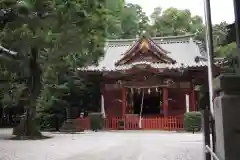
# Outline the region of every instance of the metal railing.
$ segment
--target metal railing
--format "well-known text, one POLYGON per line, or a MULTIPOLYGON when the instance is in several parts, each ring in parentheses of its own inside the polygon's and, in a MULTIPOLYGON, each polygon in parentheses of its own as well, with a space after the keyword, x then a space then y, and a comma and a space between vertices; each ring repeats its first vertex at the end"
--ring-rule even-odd
POLYGON ((206 148, 206 152, 210 153, 212 158, 214 159, 212 160, 223 160, 217 157, 217 156, 213 151, 207 144, 205 147, 206 148))

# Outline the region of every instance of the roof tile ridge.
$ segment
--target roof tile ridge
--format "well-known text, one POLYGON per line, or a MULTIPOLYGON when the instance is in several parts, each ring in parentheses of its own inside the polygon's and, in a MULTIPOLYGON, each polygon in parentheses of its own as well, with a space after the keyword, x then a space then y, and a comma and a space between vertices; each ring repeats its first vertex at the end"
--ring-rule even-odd
POLYGON ((196 35, 194 34, 187 34, 183 35, 171 36, 163 36, 155 37, 151 37, 152 40, 162 40, 160 39, 166 40, 170 39, 170 40, 174 39, 173 40, 179 39, 186 38, 190 39, 188 38, 193 37, 196 35))
POLYGON ((106 42, 110 43, 123 42, 131 42, 139 40, 137 38, 133 38, 131 39, 107 39, 106 42))
POLYGON ((149 41, 153 43, 154 47, 157 47, 155 48, 161 50, 159 51, 164 53, 162 54, 168 55, 166 54, 171 53, 163 48, 153 40, 150 38, 149 37, 149 41))
MULTIPOLYGON (((162 40, 160 39, 165 40, 174 40, 178 39, 181 40, 182 38, 186 38, 190 39, 188 38, 193 37, 196 35, 194 34, 186 34, 186 35, 170 36, 165 36, 153 37, 149 37, 153 40, 162 40)), ((112 43, 123 42, 127 43, 125 42, 132 42, 132 43, 137 41, 137 40, 141 38, 129 38, 125 39, 121 38, 119 39, 108 39, 107 38, 106 43, 110 44, 112 43)))

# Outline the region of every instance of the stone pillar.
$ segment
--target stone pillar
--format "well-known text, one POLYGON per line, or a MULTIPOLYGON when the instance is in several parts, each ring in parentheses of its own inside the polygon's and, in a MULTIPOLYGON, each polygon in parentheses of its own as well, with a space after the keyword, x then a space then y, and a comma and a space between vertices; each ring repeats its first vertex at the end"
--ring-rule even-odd
POLYGON ((215 119, 216 139, 216 153, 219 159, 228 160, 239 160, 240 154, 240 124, 239 126, 240 118, 240 76, 228 74, 224 75, 221 75, 215 79, 214 79, 213 83, 213 87, 215 94, 216 92, 216 97, 214 101, 214 115, 215 119))

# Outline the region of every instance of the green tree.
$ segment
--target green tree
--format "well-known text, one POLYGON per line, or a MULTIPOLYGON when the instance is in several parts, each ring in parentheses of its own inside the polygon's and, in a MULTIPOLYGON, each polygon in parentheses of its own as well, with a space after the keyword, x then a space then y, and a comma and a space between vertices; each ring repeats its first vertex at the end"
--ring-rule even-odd
POLYGON ((213 25, 213 35, 214 45, 215 47, 219 45, 222 45, 225 40, 226 37, 228 33, 228 29, 226 28, 228 24, 225 22, 220 22, 222 23, 213 25))
POLYGON ((33 136, 40 135, 37 129, 35 121, 36 113, 37 98, 40 92, 42 93, 39 99, 44 99, 42 94, 48 92, 44 90, 49 90, 49 86, 58 90, 63 90, 63 92, 58 93, 51 90, 49 96, 53 93, 55 97, 62 97, 55 94, 62 94, 68 92, 68 85, 64 85, 69 81, 63 81, 66 79, 64 76, 73 74, 76 70, 77 66, 81 66, 85 64, 90 64, 96 62, 99 56, 103 55, 103 50, 105 35, 105 18, 106 12, 105 7, 102 1, 91 0, 71 1, 59 1, 37 0, 33 1, 29 0, 19 1, 10 1, 6 0, 1 2, 1 5, 5 6, 5 10, 10 10, 14 13, 16 17, 13 21, 5 23, 1 32, 1 42, 7 46, 7 47, 15 49, 18 53, 17 58, 20 62, 20 63, 18 73, 24 77, 30 77, 27 84, 30 97, 28 105, 26 107, 27 112, 26 114, 23 127, 18 128, 19 135, 28 136, 33 136), (43 74, 42 80, 43 88, 41 91, 40 79, 41 71, 43 74))
POLYGON ((43 89, 38 100, 38 118, 39 118, 41 127, 54 127, 54 121, 57 117, 61 122, 64 120, 64 111, 76 106, 83 106, 80 102, 84 94, 88 94, 85 91, 85 84, 82 79, 79 79, 77 68, 82 66, 85 64, 89 64, 96 63, 99 57, 102 56, 103 52, 105 37, 105 23, 106 13, 104 8, 99 8, 99 10, 95 10, 92 8, 98 8, 99 4, 94 1, 94 3, 88 5, 83 8, 78 8, 79 4, 72 3, 67 5, 61 6, 61 9, 57 10, 62 14, 65 15, 65 19, 61 19, 61 23, 56 24, 56 30, 53 30, 51 34, 57 36, 57 45, 53 45, 52 49, 45 58, 44 62, 42 79, 43 89), (79 17, 79 11, 83 10, 86 12, 84 17, 79 17), (61 34, 55 34, 60 31, 61 34))
POLYGON ((179 10, 175 8, 169 8, 163 11, 160 7, 156 7, 151 17, 153 24, 151 27, 151 35, 154 36, 170 36, 183 35, 191 33, 201 33, 204 28, 203 22, 201 17, 199 16, 192 16, 191 12, 188 10, 179 10))
POLYGON ((123 32, 121 38, 135 38, 136 36, 140 36, 146 32, 149 25, 148 23, 149 21, 148 16, 147 18, 146 14, 139 5, 129 3, 127 4, 126 4, 121 17, 122 17, 121 20, 122 24, 121 24, 123 32))
POLYGON ((237 47, 236 42, 232 42, 232 43, 224 45, 220 45, 216 47, 215 48, 215 56, 218 57, 223 57, 223 58, 231 56, 234 52, 237 47))
POLYGON ((124 0, 106 0, 106 7, 108 10, 109 14, 106 20, 106 29, 107 37, 111 39, 114 38, 120 38, 123 31, 122 32, 121 21, 121 15, 123 12, 125 4, 124 0))
POLYGON ((109 11, 112 15, 108 17, 108 23, 107 28, 108 38, 112 39, 121 38, 135 38, 135 37, 143 34, 147 29, 149 25, 149 19, 146 15, 146 14, 139 5, 136 4, 126 3, 122 0, 107 0, 107 7, 109 11))
MULTIPOLYGON (((149 27, 148 33, 152 36, 173 36, 189 34, 196 34, 196 39, 202 41, 205 45, 206 30, 205 25, 204 25, 201 17, 199 16, 192 16, 191 12, 188 10, 179 10, 175 8, 169 8, 163 11, 161 7, 157 7, 151 15, 151 19, 153 23, 153 25, 149 27)), ((215 56, 220 57, 218 56, 224 57, 232 53, 232 52, 236 45, 235 43, 230 44, 226 45, 222 45, 228 32, 226 26, 229 25, 225 22, 221 22, 220 24, 213 25, 213 40, 214 44, 215 56)))

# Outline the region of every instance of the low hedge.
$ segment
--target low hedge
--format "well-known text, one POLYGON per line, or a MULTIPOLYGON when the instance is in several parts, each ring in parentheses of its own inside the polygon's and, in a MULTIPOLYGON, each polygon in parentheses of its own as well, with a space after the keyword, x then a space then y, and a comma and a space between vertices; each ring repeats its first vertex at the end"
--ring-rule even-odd
POLYGON ((189 113, 185 113, 184 116, 184 127, 185 131, 189 132, 193 132, 193 133, 201 130, 202 126, 202 114, 199 112, 187 112, 189 113))
POLYGON ((100 130, 103 128, 103 122, 104 122, 103 118, 102 113, 91 113, 89 114, 90 122, 90 126, 91 130, 95 131, 100 130))

